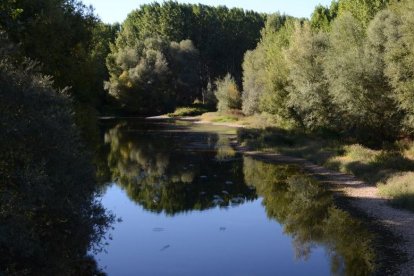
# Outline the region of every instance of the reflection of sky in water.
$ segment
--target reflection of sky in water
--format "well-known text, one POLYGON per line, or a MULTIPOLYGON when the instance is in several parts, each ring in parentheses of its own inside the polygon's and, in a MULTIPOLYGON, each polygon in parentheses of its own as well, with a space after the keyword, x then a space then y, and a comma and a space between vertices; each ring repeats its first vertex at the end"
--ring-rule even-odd
POLYGON ((328 275, 330 271, 329 259, 322 248, 315 248, 307 261, 296 260, 291 238, 283 234, 282 226, 275 221, 267 218, 265 210, 261 204, 261 199, 238 206, 225 209, 214 208, 202 212, 198 211, 179 214, 173 217, 146 211, 141 207, 129 200, 126 194, 117 186, 113 185, 107 191, 102 200, 103 204, 124 221, 115 225, 115 230, 112 234, 114 238, 107 248, 108 254, 102 253, 96 257, 99 263, 109 275, 328 275))

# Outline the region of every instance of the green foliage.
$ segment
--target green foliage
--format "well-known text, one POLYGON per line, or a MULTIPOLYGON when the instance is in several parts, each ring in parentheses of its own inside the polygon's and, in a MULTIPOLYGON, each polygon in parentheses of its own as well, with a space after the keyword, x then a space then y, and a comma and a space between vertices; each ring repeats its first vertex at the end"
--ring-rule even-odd
POLYGON ((100 274, 92 257, 86 256, 90 250, 100 250, 100 241, 111 221, 102 206, 95 200, 96 188, 93 166, 81 143, 78 131, 74 125, 69 100, 66 91, 57 91, 53 88, 51 78, 40 74, 35 63, 28 61, 21 65, 10 59, 11 48, 3 49, 8 43, 0 33, 0 177, 0 274, 11 275, 53 275, 65 273, 69 275, 82 274, 100 274))
POLYGON ((194 47, 191 41, 171 42, 158 38, 147 38, 144 42, 138 41, 133 46, 119 49, 114 45, 112 53, 108 56, 107 63, 110 74, 110 79, 105 86, 109 93, 119 100, 127 111, 141 114, 162 113, 170 111, 175 108, 176 103, 183 104, 189 104, 194 101, 196 94, 194 87, 197 87, 198 79, 198 52, 194 47))
POLYGON ((352 14, 362 25, 366 27, 371 19, 381 10, 387 7, 389 0, 339 0, 339 8, 338 12, 340 16, 348 12, 352 14))
POLYGON ((324 32, 330 31, 331 23, 337 16, 338 15, 338 11, 339 5, 337 1, 332 1, 330 8, 319 5, 317 6, 312 14, 310 21, 310 26, 311 24, 312 29, 317 30, 326 31, 324 32))
POLYGON ((389 93, 390 88, 387 82, 382 69, 384 66, 381 54, 373 48, 369 40, 367 42, 365 32, 362 25, 349 13, 341 16, 334 22, 330 36, 330 47, 327 54, 325 65, 325 75, 329 82, 329 90, 334 102, 338 107, 339 114, 342 122, 342 127, 349 133, 367 141, 374 141, 377 139, 384 139, 395 137, 395 133, 399 128, 399 124, 397 110, 394 102, 389 93))
POLYGON ((161 37, 169 41, 179 41, 190 39, 200 52, 201 70, 200 75, 204 88, 208 81, 222 77, 229 71, 239 83, 241 79, 241 66, 245 50, 253 49, 259 40, 260 30, 263 26, 265 16, 257 13, 236 8, 232 9, 222 6, 214 7, 202 5, 184 4, 173 1, 166 1, 161 4, 157 3, 146 4, 129 14, 123 25, 116 44, 120 48, 134 45, 136 40, 143 40, 149 37, 161 37))
POLYGON ((192 104, 200 94, 200 75, 199 77, 200 66, 199 51, 194 46, 192 40, 184 40, 179 43, 175 42, 171 42, 169 56, 171 60, 169 64, 174 79, 172 84, 176 92, 176 101, 178 104, 187 105, 192 104))
POLYGON ((268 18, 268 21, 262 33, 262 37, 261 46, 265 53, 265 79, 267 80, 265 83, 264 90, 259 100, 259 110, 284 118, 289 118, 289 111, 286 104, 288 92, 287 88, 289 84, 289 72, 284 54, 284 50, 288 47, 291 35, 294 28, 295 20, 291 18, 286 18, 275 15, 268 18))
POLYGON ((200 115, 207 112, 208 112, 208 109, 207 108, 202 106, 203 105, 193 105, 195 106, 185 107, 179 107, 172 113, 168 114, 169 117, 175 117, 194 116, 200 115))
POLYGON ((313 33, 310 24, 306 23, 302 26, 297 23, 291 39, 290 46, 286 51, 286 59, 289 70, 289 77, 290 83, 288 99, 286 104, 293 109, 297 120, 306 128, 312 130, 323 128, 332 128, 334 124, 335 109, 328 91, 328 82, 324 74, 324 59, 328 50, 329 42, 327 35, 324 33, 313 33))
POLYGON ((0 21, 3 28, 9 28, 13 25, 17 24, 16 20, 23 11, 22 9, 17 7, 16 2, 16 0, 3 0, 0 4, 0 21))
POLYGON ((98 22, 94 27, 92 31, 92 42, 91 40, 92 47, 89 53, 90 59, 89 65, 91 69, 91 73, 89 77, 89 81, 91 84, 91 89, 95 89, 97 96, 94 100, 94 105, 101 111, 104 107, 103 105, 109 100, 105 98, 107 94, 104 90, 103 81, 108 79, 109 75, 108 70, 106 66, 106 59, 110 51, 110 43, 113 43, 120 28, 119 24, 115 24, 111 25, 98 22))
MULTIPOLYGON (((365 107, 365 102, 357 100, 363 96, 364 90, 361 86, 364 85, 364 80, 360 78, 364 72, 363 68, 364 64, 364 53, 363 44, 365 36, 364 30, 360 24, 350 13, 340 16, 334 23, 330 35, 330 46, 326 58, 325 66, 326 72, 325 74, 329 82, 330 92, 335 101, 346 115, 351 116, 361 116, 360 120, 364 120, 360 111, 361 105, 365 107)), ((354 120, 345 120, 345 122, 350 122, 354 120)))
POLYGON ((413 51, 410 45, 414 44, 414 22, 411 18, 414 7, 410 1, 395 1, 388 7, 388 1, 383 0, 355 1, 342 0, 332 2, 330 7, 317 6, 310 21, 306 22, 284 16, 270 15, 261 33, 261 40, 255 49, 246 53, 243 65, 243 111, 247 116, 265 112, 273 115, 281 125, 313 131, 332 131, 356 138, 361 142, 376 147, 385 140, 394 140, 400 135, 412 134, 414 127, 414 92, 412 62, 414 58, 413 51))
POLYGON ((240 109, 241 105, 241 97, 236 82, 230 74, 227 74, 224 78, 216 81, 215 86, 216 86, 215 95, 218 101, 217 106, 217 110, 220 112, 227 112, 233 109, 240 109))
POLYGON ((259 102, 264 90, 266 81, 264 69, 265 63, 265 56, 263 51, 260 45, 253 51, 247 51, 244 59, 243 66, 243 81, 242 104, 242 108, 243 112, 247 115, 252 115, 259 112, 259 102))
POLYGON ((6 18, 0 15, 0 26, 8 33, 10 40, 20 47, 21 55, 38 61, 42 64, 41 69, 43 74, 54 76, 54 86, 61 88, 71 86, 70 92, 76 101, 93 105, 98 101, 99 94, 102 90, 102 78, 99 82, 94 80, 97 69, 94 67, 97 55, 94 60, 90 55, 93 50, 93 34, 97 20, 90 9, 77 0, 46 0, 42 1, 21 0, 17 1, 8 1, 0 7, 1 10, 11 10, 13 16, 6 18))
POLYGON ((378 15, 374 22, 376 21, 379 29, 383 25, 382 34, 384 42, 381 46, 385 48, 385 64, 386 62, 385 74, 389 79, 399 108, 405 112, 404 125, 406 132, 413 133, 414 127, 414 110, 413 106, 414 96, 414 70, 412 65, 414 58, 414 50, 412 46, 414 42, 414 21, 412 15, 414 8, 412 1, 401 1, 397 3, 388 11, 378 15))
POLYGON ((288 77, 289 73, 283 50, 288 47, 291 34, 294 28, 294 22, 297 20, 277 14, 268 16, 265 26, 262 31, 262 39, 255 50, 246 53, 243 68, 244 72, 243 81, 244 88, 243 95, 243 109, 245 113, 249 115, 261 112, 266 112, 285 119, 289 118, 289 111, 286 104, 288 92, 287 87, 289 83, 288 77))

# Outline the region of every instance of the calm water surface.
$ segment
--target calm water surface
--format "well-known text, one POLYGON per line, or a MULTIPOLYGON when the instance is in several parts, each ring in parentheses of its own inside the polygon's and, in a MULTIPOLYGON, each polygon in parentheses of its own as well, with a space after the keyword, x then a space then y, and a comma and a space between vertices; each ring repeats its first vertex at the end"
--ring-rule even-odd
POLYGON ((108 275, 336 275, 363 275, 372 273, 375 254, 371 246, 371 235, 357 220, 335 207, 331 194, 295 166, 266 163, 234 153, 230 145, 235 133, 233 129, 179 123, 149 122, 128 120, 112 122, 105 127, 105 139, 106 157, 111 179, 102 196, 102 205, 122 219, 107 236, 111 238, 105 252, 97 253, 94 258, 108 275))

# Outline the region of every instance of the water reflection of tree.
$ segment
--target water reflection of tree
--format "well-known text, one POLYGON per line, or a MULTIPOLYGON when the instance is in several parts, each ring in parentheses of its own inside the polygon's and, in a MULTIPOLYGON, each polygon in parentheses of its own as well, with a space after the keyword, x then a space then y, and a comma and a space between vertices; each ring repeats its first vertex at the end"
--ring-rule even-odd
POLYGON ((371 246, 372 236, 360 223, 341 210, 335 208, 331 194, 324 189, 319 183, 301 174, 297 168, 291 166, 270 164, 250 158, 244 158, 244 169, 245 181, 256 188, 258 195, 263 196, 263 203, 269 217, 276 220, 284 226, 284 231, 294 238, 294 245, 297 257, 306 259, 310 256, 313 246, 320 244, 328 248, 331 259, 331 269, 334 274, 359 275, 371 274, 373 270, 374 254, 371 246))
POLYGON ((234 157, 236 156, 236 152, 232 146, 231 146, 229 137, 226 135, 222 134, 218 134, 218 138, 215 144, 216 152, 216 159, 219 161, 225 161, 230 160, 234 157))
POLYGON ((148 210, 156 212, 164 212, 171 215, 181 212, 193 210, 202 210, 218 206, 225 206, 234 205, 255 198, 255 192, 244 184, 241 162, 225 162, 216 159, 216 145, 218 138, 217 134, 207 133, 194 133, 181 130, 169 131, 149 131, 137 128, 131 124, 122 123, 106 132, 105 140, 110 146, 110 152, 108 156, 108 161, 112 176, 116 183, 125 189, 130 198, 148 210))

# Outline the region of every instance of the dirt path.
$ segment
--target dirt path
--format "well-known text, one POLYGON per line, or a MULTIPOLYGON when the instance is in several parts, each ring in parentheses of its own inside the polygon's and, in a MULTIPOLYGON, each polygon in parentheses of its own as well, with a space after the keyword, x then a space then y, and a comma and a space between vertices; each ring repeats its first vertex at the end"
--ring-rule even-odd
POLYGON ((414 214, 410 212, 394 208, 387 204, 387 200, 379 196, 377 188, 369 185, 362 181, 357 179, 352 175, 336 172, 326 168, 314 164, 304 159, 282 155, 274 153, 268 153, 256 151, 250 151, 235 144, 235 148, 246 156, 250 156, 263 161, 278 163, 288 163, 297 164, 318 179, 332 186, 335 191, 339 192, 345 196, 351 206, 361 211, 381 224, 391 231, 394 235, 402 239, 403 242, 397 245, 402 252, 406 254, 408 261, 401 266, 399 275, 414 275, 414 214))

